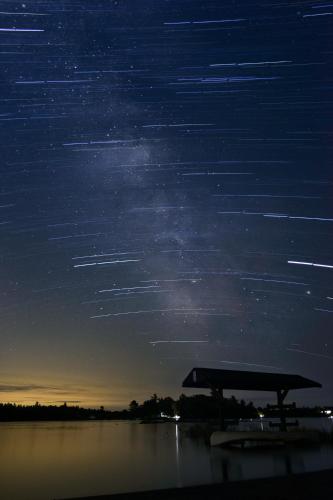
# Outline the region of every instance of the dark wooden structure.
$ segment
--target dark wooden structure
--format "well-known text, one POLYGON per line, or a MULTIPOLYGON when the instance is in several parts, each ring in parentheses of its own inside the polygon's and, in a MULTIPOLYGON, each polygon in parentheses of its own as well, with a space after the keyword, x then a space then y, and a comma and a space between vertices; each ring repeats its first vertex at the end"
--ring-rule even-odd
POLYGON ((193 368, 183 382, 182 386, 189 388, 200 388, 211 389, 217 396, 219 400, 220 411, 221 431, 226 429, 223 413, 223 390, 242 390, 275 392, 277 395, 277 408, 279 409, 280 423, 280 430, 285 431, 287 427, 286 419, 284 411, 285 406, 284 401, 289 391, 294 389, 313 388, 315 387, 320 388, 321 384, 298 375, 290 374, 259 372, 230 370, 203 368, 193 368))

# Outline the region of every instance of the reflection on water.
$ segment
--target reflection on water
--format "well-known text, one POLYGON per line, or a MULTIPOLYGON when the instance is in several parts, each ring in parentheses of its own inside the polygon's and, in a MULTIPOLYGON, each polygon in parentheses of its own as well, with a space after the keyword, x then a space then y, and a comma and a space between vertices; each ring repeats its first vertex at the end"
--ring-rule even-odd
POLYGON ((0 423, 0 480, 2 500, 49 500, 55 498, 82 496, 119 492, 171 487, 285 474, 333 467, 333 448, 326 446, 304 449, 229 450, 206 447, 203 442, 189 439, 184 433, 184 424, 142 424, 129 422, 92 421, 92 422, 0 423))

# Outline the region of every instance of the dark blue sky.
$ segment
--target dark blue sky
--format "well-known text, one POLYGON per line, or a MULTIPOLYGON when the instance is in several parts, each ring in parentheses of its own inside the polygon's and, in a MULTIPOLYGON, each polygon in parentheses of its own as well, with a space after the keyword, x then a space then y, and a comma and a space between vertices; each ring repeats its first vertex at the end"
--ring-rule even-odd
POLYGON ((170 0, 114 1, 0 1, 0 80, 1 178, 0 197, 1 267, 0 392, 3 401, 78 401, 84 405, 124 406, 133 398, 141 399, 153 393, 178 395, 183 378, 193 366, 295 372, 322 382, 324 390, 299 393, 302 400, 332 404, 333 221, 331 157, 332 147, 332 2, 170 0))

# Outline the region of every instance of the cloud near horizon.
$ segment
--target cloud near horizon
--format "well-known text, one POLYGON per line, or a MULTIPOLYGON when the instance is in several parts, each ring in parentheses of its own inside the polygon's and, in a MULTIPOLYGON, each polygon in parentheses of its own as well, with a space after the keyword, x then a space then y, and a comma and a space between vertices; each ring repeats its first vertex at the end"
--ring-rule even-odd
POLYGON ((14 385, 6 384, 1 384, 0 387, 0 392, 19 392, 23 391, 40 390, 52 390, 52 388, 46 386, 42 386, 31 384, 14 385))
POLYGON ((13 392, 32 391, 36 390, 49 391, 55 394, 64 395, 69 394, 73 394, 73 392, 85 392, 86 390, 85 388, 77 387, 70 387, 66 386, 60 387, 44 385, 32 384, 0 384, 0 393, 3 392, 7 393, 8 392, 13 392))

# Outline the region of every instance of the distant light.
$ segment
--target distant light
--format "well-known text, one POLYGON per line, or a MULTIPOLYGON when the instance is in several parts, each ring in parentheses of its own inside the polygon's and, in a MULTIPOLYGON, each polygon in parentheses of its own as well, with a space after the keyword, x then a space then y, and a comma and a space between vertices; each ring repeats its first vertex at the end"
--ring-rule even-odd
POLYGON ((327 415, 331 415, 332 414, 332 410, 326 410, 323 412, 327 415))
POLYGON ((264 414, 263 413, 259 413, 259 417, 262 418, 264 418, 264 414))
POLYGON ((165 414, 167 413, 161 412, 160 415, 161 418, 164 418, 173 419, 177 421, 181 418, 179 415, 175 415, 173 416, 165 414))

